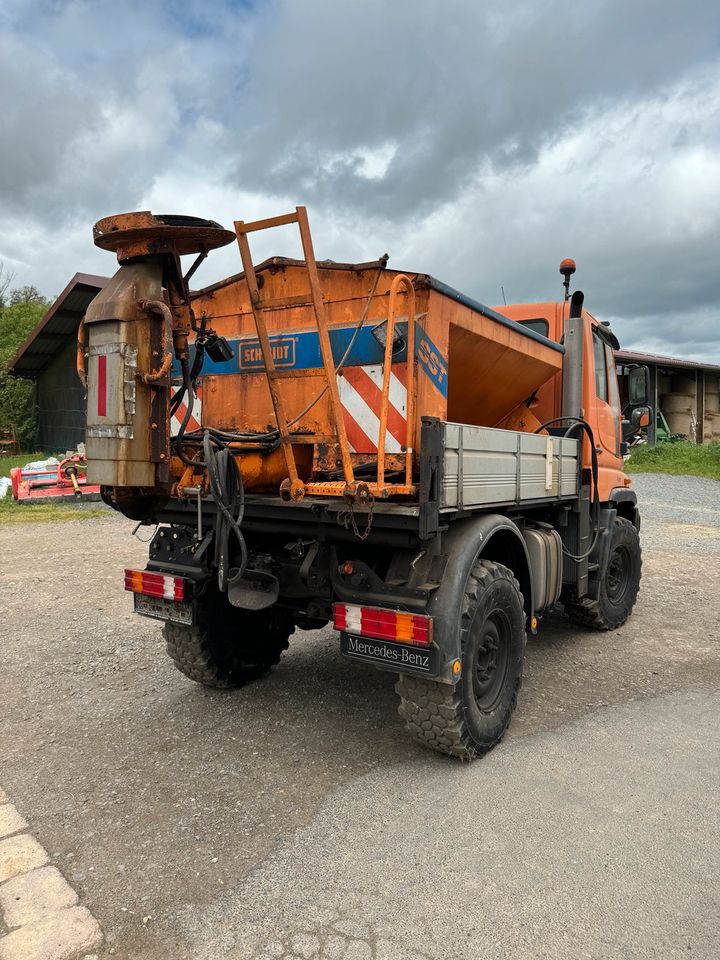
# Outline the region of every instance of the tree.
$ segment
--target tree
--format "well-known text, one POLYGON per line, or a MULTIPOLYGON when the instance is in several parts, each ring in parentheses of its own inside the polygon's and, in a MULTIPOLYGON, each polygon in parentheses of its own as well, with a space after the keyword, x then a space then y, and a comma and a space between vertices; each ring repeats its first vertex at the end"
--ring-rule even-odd
POLYGON ((0 261, 0 310, 5 304, 7 291, 11 284, 14 278, 14 272, 7 269, 3 261, 0 261))
POLYGON ((12 424, 15 428, 21 446, 27 449, 32 447, 35 436, 35 418, 33 404, 33 387, 32 382, 7 374, 6 369, 9 362, 48 309, 49 303, 34 286, 25 286, 12 290, 6 303, 3 298, 8 290, 2 288, 3 269, 0 264, 0 429, 6 429, 12 424))
POLYGON ((34 285, 26 285, 13 289, 10 294, 9 301, 10 306, 26 305, 31 304, 41 304, 46 305, 47 302, 34 285))

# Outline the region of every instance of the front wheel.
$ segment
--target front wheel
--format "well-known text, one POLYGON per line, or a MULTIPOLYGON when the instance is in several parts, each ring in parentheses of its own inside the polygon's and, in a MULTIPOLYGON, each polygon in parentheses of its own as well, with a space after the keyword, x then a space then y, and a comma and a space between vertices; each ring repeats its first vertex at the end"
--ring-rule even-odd
POLYGON ((599 599, 594 601, 586 600, 573 604, 565 604, 565 611, 570 620, 580 625, 599 630, 611 630, 621 626, 628 618, 635 604, 640 586, 642 561, 639 534, 633 523, 623 517, 615 517, 607 561, 601 578, 599 599))
POLYGON ((508 568, 492 561, 480 559, 475 563, 467 583, 459 627, 461 635, 461 679, 453 685, 406 675, 400 677, 396 687, 401 699, 399 710, 408 731, 423 744, 435 750, 469 760, 485 753, 498 743, 509 725, 521 684, 526 638, 523 598, 517 582, 508 568))
POLYGON ((240 687, 267 674, 288 646, 288 638, 294 631, 293 617, 289 612, 275 606, 257 611, 241 610, 231 605, 226 596, 213 585, 201 602, 198 614, 198 624, 193 627, 167 621, 163 629, 167 652, 177 669, 190 679, 205 686, 220 688, 240 687))

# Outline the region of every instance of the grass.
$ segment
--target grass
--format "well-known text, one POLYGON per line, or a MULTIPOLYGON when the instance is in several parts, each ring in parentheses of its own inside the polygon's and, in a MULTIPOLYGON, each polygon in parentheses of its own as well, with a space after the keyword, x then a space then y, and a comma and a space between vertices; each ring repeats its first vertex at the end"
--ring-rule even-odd
POLYGON ((643 445, 634 448, 625 466, 629 473, 651 472, 678 475, 691 475, 720 480, 720 442, 705 444, 696 444, 682 441, 673 443, 666 442, 658 444, 654 447, 643 445))
MULTIPOLYGON (((9 490, 7 495, 0 499, 0 525, 11 524, 41 522, 64 522, 78 520, 94 519, 108 515, 108 508, 96 503, 78 503, 71 499, 68 503, 39 504, 28 502, 15 502, 9 490)), ((0 456, 0 476, 9 476, 12 467, 21 467, 30 462, 45 459, 46 455, 40 452, 35 452, 9 456, 0 456)))
POLYGON ((46 459, 47 455, 41 452, 33 452, 31 453, 22 453, 14 456, 4 455, 0 455, 0 476, 9 476, 11 468, 22 467, 27 463, 46 459))

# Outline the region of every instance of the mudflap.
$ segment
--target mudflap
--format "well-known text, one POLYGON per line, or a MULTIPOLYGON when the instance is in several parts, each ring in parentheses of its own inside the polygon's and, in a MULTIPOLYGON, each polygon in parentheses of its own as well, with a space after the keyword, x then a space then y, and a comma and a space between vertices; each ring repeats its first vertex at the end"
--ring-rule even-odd
POLYGON ((243 576, 235 580, 231 576, 228 581, 227 593, 229 602, 236 607, 249 610, 260 610, 275 604, 279 596, 279 580, 273 575, 263 571, 246 570, 243 576))
POLYGON ((440 652, 436 645, 432 643, 428 648, 358 636, 342 632, 340 636, 340 649, 342 654, 351 659, 367 663, 377 668, 395 673, 406 673, 435 679, 440 670, 440 652))

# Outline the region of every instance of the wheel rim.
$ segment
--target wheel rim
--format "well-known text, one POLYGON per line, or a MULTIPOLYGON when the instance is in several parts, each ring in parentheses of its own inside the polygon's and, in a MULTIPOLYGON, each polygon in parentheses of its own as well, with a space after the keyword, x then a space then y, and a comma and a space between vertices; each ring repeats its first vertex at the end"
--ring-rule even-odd
POLYGON ((481 711, 489 712, 497 705, 503 690, 508 670, 511 629, 509 622, 505 614, 500 610, 494 610, 488 615, 483 624, 477 652, 473 674, 473 693, 478 707, 481 711))
POLYGON ((620 603, 627 591, 631 572, 631 561, 629 551, 623 546, 618 546, 610 556, 606 578, 606 591, 608 599, 615 604, 620 603))

